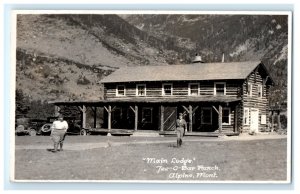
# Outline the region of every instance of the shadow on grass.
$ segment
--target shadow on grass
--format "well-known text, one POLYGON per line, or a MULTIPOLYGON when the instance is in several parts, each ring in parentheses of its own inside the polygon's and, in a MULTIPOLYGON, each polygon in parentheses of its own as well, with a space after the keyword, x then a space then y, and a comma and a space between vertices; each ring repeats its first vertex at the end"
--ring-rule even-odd
POLYGON ((174 148, 178 148, 176 144, 169 144, 168 147, 174 148))

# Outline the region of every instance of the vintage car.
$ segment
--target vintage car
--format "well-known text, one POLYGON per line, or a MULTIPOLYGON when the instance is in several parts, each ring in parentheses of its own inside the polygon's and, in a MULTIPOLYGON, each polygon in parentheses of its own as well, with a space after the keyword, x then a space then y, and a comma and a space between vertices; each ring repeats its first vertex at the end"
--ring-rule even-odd
POLYGON ((39 129, 40 131, 41 126, 43 126, 43 124, 47 122, 47 120, 41 119, 22 118, 18 118, 16 121, 16 127, 15 134, 18 136, 25 136, 23 135, 35 136, 39 134, 39 129))

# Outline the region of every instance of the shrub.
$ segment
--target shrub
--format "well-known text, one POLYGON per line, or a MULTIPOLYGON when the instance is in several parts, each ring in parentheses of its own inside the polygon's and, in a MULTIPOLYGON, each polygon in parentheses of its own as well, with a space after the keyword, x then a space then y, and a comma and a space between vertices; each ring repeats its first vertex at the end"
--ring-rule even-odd
POLYGON ((287 119, 286 115, 280 115, 281 128, 283 129, 287 129, 287 119))
POLYGON ((84 76, 80 76, 77 81, 77 84, 83 85, 87 85, 90 84, 90 80, 89 80, 84 76))

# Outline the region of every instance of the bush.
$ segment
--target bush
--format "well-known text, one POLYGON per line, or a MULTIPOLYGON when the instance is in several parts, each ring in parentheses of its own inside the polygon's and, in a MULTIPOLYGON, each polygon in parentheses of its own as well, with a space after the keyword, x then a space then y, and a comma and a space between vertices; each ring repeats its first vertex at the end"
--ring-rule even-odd
POLYGON ((82 77, 81 75, 77 81, 77 84, 83 85, 87 85, 91 83, 90 80, 89 80, 84 76, 82 77))
POLYGON ((287 129, 287 119, 286 115, 282 115, 280 116, 281 128, 283 129, 287 129))

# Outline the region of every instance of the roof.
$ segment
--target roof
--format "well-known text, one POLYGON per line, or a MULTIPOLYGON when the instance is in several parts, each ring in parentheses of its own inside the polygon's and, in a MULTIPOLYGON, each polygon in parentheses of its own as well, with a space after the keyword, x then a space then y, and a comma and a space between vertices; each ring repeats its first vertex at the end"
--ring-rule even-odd
POLYGON ((240 98, 228 96, 198 96, 196 97, 178 97, 158 98, 145 98, 141 97, 127 98, 116 98, 103 100, 95 101, 53 101, 48 103, 52 104, 61 105, 65 105, 69 104, 70 105, 103 105, 113 103, 124 103, 122 102, 131 103, 168 103, 189 102, 221 102, 226 103, 239 101, 242 99, 240 98))
POLYGON ((246 79, 249 74, 260 64, 264 66, 260 61, 248 61, 246 62, 240 62, 218 63, 197 63, 181 65, 170 65, 150 66, 146 66, 122 67, 103 79, 101 82, 104 83, 127 82, 154 81, 175 81, 184 80, 188 81, 205 80, 212 80, 235 79, 246 79))

